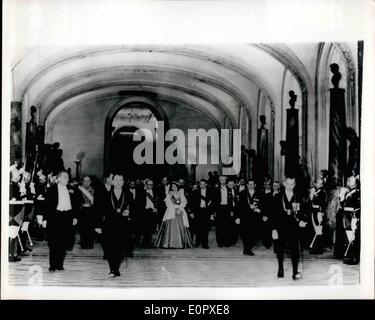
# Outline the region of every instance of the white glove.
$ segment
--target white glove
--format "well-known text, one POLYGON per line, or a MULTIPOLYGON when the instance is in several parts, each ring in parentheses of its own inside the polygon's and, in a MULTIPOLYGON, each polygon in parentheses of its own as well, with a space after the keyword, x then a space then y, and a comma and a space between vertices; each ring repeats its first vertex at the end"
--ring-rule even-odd
POLYGON ((310 199, 313 200, 315 193, 316 189, 315 191, 315 188, 312 188, 310 191, 310 199))
POLYGON ((47 222, 45 219, 42 223, 43 228, 46 228, 47 224, 47 222))
POLYGON ((21 229, 22 233, 24 230, 25 232, 28 231, 29 223, 30 222, 26 221, 24 222, 23 223, 21 229))
POLYGON ((346 230, 347 237, 349 242, 352 242, 354 239, 354 232, 351 230, 346 230))
POLYGON ((31 193, 35 195, 36 191, 35 190, 35 184, 36 183, 32 182, 30 184, 30 189, 31 193))
POLYGON ((277 230, 272 230, 272 238, 273 240, 277 240, 278 238, 278 234, 277 230))
POLYGON ((345 199, 345 194, 347 193, 348 189, 344 187, 343 186, 340 190, 339 197, 341 202, 342 201, 345 199))
POLYGON ((78 220, 75 218, 73 220, 73 224, 72 222, 73 226, 77 225, 78 220))
POLYGON ((263 216, 263 218, 262 218, 264 222, 267 222, 268 221, 268 217, 267 216, 263 216))
POLYGON ((354 232, 357 228, 357 223, 359 219, 355 217, 353 219, 352 217, 351 224, 351 228, 354 232))
POLYGON ((102 234, 102 229, 100 228, 95 228, 95 232, 99 233, 97 234, 102 234))
POLYGON ((302 221, 299 222, 299 227, 303 228, 308 224, 306 222, 302 221))
POLYGON ((43 221, 43 216, 42 215, 38 215, 36 216, 38 225, 42 225, 43 221))
POLYGON ((240 224, 240 218, 236 218, 235 221, 235 222, 237 225, 240 224))
POLYGON ((323 213, 322 212, 318 212, 317 215, 317 220, 319 224, 323 221, 323 213))
POLYGON ((9 226, 9 236, 11 239, 15 239, 17 237, 19 230, 19 226, 9 226))

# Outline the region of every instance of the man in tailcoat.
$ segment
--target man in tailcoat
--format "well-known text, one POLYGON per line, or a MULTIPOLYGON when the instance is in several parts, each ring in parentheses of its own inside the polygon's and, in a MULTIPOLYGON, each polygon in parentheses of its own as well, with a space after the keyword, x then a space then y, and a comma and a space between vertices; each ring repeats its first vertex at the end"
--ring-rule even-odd
POLYGON ((57 270, 64 270, 64 259, 66 254, 66 250, 70 248, 72 241, 72 229, 77 223, 77 218, 79 202, 76 192, 72 188, 68 187, 69 177, 67 171, 60 171, 57 178, 57 183, 50 187, 46 195, 46 201, 47 209, 42 223, 47 227, 47 234, 49 250, 49 258, 50 266, 49 270, 53 272, 57 270))
POLYGON ((195 247, 199 247, 200 245, 205 249, 209 249, 208 242, 208 236, 210 228, 210 220, 212 212, 213 199, 213 195, 211 190, 207 186, 207 182, 205 179, 201 179, 199 184, 199 188, 193 191, 191 196, 190 210, 194 217, 195 223, 196 238, 195 247))
POLYGON ((307 223, 306 222, 305 210, 303 201, 301 197, 295 190, 296 182, 295 178, 287 177, 284 183, 284 189, 277 199, 275 207, 275 214, 272 223, 273 226, 272 237, 275 242, 275 251, 277 255, 278 263, 278 272, 277 276, 280 278, 284 277, 284 271, 283 262, 285 250, 288 245, 289 250, 290 250, 292 263, 293 275, 292 277, 294 281, 302 277, 302 275, 298 270, 298 265, 301 253, 300 240, 300 228, 305 228, 307 223))
POLYGON ((247 183, 247 188, 241 192, 239 197, 240 207, 238 216, 239 220, 241 233, 241 237, 243 241, 243 254, 252 256, 255 255, 252 250, 256 243, 259 234, 259 230, 261 218, 261 212, 260 197, 255 190, 256 186, 254 179, 250 179, 247 183))

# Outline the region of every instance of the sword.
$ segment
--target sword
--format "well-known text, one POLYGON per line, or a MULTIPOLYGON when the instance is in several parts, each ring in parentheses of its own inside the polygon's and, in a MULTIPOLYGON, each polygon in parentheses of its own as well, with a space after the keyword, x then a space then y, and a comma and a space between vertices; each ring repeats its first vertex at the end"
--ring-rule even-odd
POLYGON ((314 237, 309 247, 311 248, 309 249, 312 249, 315 241, 317 237, 317 233, 315 233, 314 237))
POLYGON ((24 252, 24 249, 20 238, 19 234, 17 234, 17 238, 19 242, 20 248, 21 246, 21 251, 24 252))
POLYGON ((30 235, 28 230, 26 230, 27 235, 30 243, 30 246, 33 246, 33 243, 30 235))

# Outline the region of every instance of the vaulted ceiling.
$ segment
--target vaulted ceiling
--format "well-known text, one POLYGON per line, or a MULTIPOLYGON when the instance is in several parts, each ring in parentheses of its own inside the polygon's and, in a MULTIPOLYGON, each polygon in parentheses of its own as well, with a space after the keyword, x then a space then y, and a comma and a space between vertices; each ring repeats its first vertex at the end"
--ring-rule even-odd
MULTIPOLYGON (((282 80, 285 69, 290 69, 292 73, 298 72, 297 77, 311 85, 311 73, 305 66, 313 65, 314 61, 302 62, 290 46, 282 45, 266 45, 242 44, 240 45, 185 45, 173 46, 151 45, 55 48, 47 47, 28 50, 13 66, 13 101, 22 101, 24 106, 39 106, 39 120, 43 122, 59 115, 60 112, 85 102, 132 93, 152 93, 161 99, 168 100, 195 107, 220 123, 223 121, 223 115, 228 117, 234 126, 238 125, 240 105, 247 109, 251 118, 256 117, 256 109, 259 90, 275 105, 279 105, 282 88, 282 80)), ((317 49, 317 44, 299 46, 297 51, 309 52, 312 60, 315 56, 310 52, 317 49)))

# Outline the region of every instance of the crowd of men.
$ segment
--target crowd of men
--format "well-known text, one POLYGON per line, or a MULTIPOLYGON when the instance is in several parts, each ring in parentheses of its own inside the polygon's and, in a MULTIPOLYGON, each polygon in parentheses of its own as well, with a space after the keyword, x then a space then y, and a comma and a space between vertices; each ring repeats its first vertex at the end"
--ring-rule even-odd
MULTIPOLYGON (((327 251, 333 251, 335 257, 349 264, 358 264, 360 256, 360 197, 358 177, 352 176, 348 178, 346 187, 328 190, 327 178, 322 174, 309 191, 301 190, 293 177, 288 177, 281 183, 266 177, 261 185, 252 179, 246 180, 242 178, 220 176, 216 173, 197 182, 189 183, 182 179, 177 180, 179 187, 183 189, 188 202, 187 207, 191 235, 196 247, 209 248, 208 236, 211 228, 215 229, 217 247, 233 247, 242 239, 244 255, 254 256, 255 246, 262 245, 268 249, 273 248, 279 263, 278 277, 284 277, 283 261, 285 252, 289 252, 292 260, 294 280, 301 276, 298 270, 298 262, 303 249, 308 249, 311 254, 321 254, 327 251)), ((64 250, 74 245, 76 232, 80 235, 79 243, 82 249, 93 249, 95 241, 100 241, 104 213, 103 200, 112 187, 114 174, 107 174, 103 182, 94 177, 86 175, 80 180, 71 178, 65 170, 66 181, 62 183, 62 175, 38 171, 34 176, 13 164, 10 171, 9 262, 17 262, 21 260, 20 256, 32 251, 33 239, 41 241, 48 239, 50 249, 53 248, 50 261, 54 269, 63 269, 64 250), (60 197, 70 197, 67 205, 60 201, 60 197), (69 212, 70 219, 59 218, 66 216, 69 212)), ((166 207, 164 201, 170 182, 165 176, 158 185, 150 179, 127 180, 124 186, 129 205, 130 235, 127 256, 133 256, 134 245, 149 248, 153 247, 153 235, 160 227, 166 207)))

